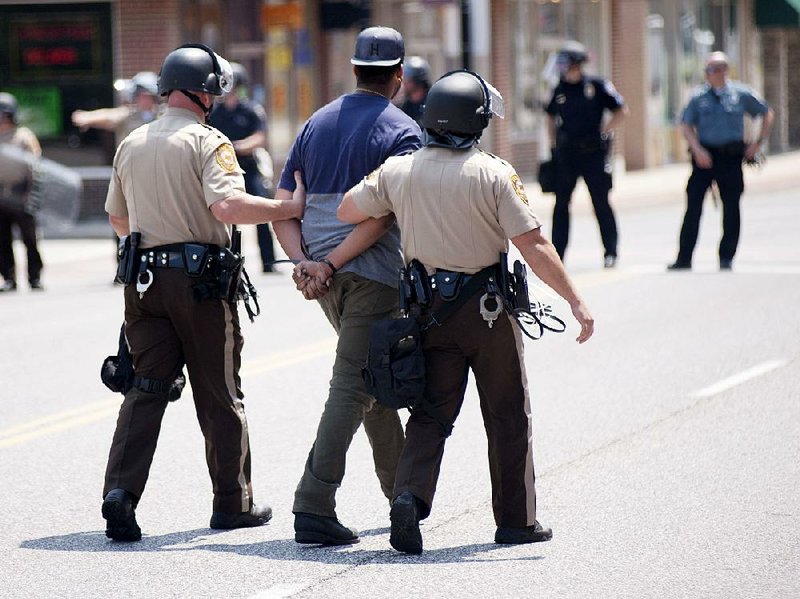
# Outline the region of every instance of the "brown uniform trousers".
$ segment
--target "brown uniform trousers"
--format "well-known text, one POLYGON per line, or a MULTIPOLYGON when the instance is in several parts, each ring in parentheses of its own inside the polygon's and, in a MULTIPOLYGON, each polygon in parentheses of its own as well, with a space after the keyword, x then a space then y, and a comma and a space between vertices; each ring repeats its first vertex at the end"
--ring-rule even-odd
MULTIPOLYGON (((497 525, 505 527, 523 527, 533 525, 536 518, 535 478, 533 461, 531 415, 526 376, 524 368, 522 336, 516 322, 503 311, 490 329, 479 311, 479 299, 484 291, 480 291, 440 326, 433 326, 425 332, 423 341, 426 369, 426 401, 432 405, 440 417, 455 422, 463 402, 469 370, 473 371, 480 399, 480 406, 487 435, 494 517, 497 525)), ((415 409, 409 418, 406 429, 406 443, 398 465, 394 491, 395 498, 407 490, 423 501, 422 519, 429 515, 435 492, 446 439, 438 421, 423 409, 415 409)), ((441 307, 441 300, 437 294, 433 309, 441 307)))
MULTIPOLYGON (((192 287, 199 279, 187 276, 181 268, 159 268, 154 270, 154 281, 141 300, 133 283, 125 287, 125 315, 126 335, 137 374, 148 379, 167 380, 175 376, 180 361, 185 360, 200 427, 205 439, 207 465, 213 485, 213 511, 236 513, 247 511, 252 507, 249 439, 239 375, 243 342, 236 307, 224 301, 212 299, 194 300, 192 287)), ((106 473, 104 495, 114 488, 122 488, 139 498, 143 493, 156 446, 162 420, 168 401, 164 395, 144 392, 134 388, 127 393, 120 409, 106 473)))

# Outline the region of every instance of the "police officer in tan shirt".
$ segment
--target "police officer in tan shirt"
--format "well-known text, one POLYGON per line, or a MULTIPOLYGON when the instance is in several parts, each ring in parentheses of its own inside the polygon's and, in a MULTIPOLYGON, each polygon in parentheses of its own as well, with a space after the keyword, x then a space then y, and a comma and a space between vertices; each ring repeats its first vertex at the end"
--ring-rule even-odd
MULTIPOLYGON (((391 158, 346 194, 338 210, 339 219, 353 223, 394 213, 399 225, 405 261, 419 260, 430 274, 445 271, 449 277, 468 277, 497 263, 511 240, 537 275, 568 302, 581 328, 577 341, 583 344, 593 333, 593 318, 568 277, 552 244, 540 232, 541 224, 530 206, 521 182, 511 164, 478 149, 477 143, 493 112, 502 115, 502 97, 479 76, 466 70, 447 74, 431 87, 421 121, 424 148, 411 155, 391 158)), ((553 532, 537 522, 532 448, 531 409, 523 358, 523 345, 518 322, 503 311, 489 327, 479 308, 482 288, 439 326, 432 326, 423 333, 426 374, 425 404, 413 410, 406 427, 406 444, 398 465, 392 506, 390 544, 399 551, 414 554, 423 552, 419 521, 430 514, 446 438, 440 419, 454 420, 462 406, 469 368, 474 372, 487 434, 497 543, 529 543, 549 540, 553 532)), ((441 291, 437 288, 432 308, 442 307, 441 291)))
MULTIPOLYGON (((253 224, 302 216, 303 188, 290 200, 280 201, 249 195, 231 143, 224 135, 204 123, 215 98, 229 91, 232 81, 229 63, 203 45, 183 45, 165 58, 159 78, 159 93, 167 98, 167 109, 163 117, 132 132, 118 148, 105 207, 113 227, 120 237, 137 231, 142 237, 135 254, 138 274, 125 288, 125 332, 137 377, 148 382, 172 381, 186 362, 199 421, 206 443, 206 456, 214 494, 211 527, 225 529, 263 525, 271 518, 271 507, 254 505, 250 474, 250 449, 239 374, 243 341, 235 303, 214 292, 218 281, 214 260, 231 242, 230 223, 253 224)), ((168 397, 162 385, 133 384, 121 407, 107 465, 102 512, 107 522, 106 536, 119 541, 138 541, 142 535, 135 518, 135 508, 144 490, 168 397)))

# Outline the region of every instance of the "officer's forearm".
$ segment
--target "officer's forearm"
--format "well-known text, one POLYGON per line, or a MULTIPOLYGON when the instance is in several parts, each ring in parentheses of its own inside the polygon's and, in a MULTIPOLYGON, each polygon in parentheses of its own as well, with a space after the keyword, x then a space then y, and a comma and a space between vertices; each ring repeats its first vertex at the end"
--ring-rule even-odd
POLYGON ((613 130, 621 125, 624 120, 628 110, 627 107, 622 107, 612 113, 612 116, 606 124, 602 131, 606 133, 613 130))
POLYGON ((761 130, 759 137, 759 142, 762 143, 768 139, 771 132, 775 117, 774 111, 772 109, 768 109, 767 113, 764 114, 762 123, 761 130))
POLYGON ((236 141, 233 144, 235 151, 238 155, 243 155, 247 156, 252 155, 253 151, 258 148, 266 146, 266 135, 264 131, 257 131, 251 135, 236 141))
POLYGON ((542 235, 538 228, 511 239, 512 243, 518 248, 526 262, 537 276, 541 280, 550 287, 573 307, 579 305, 582 301, 575 287, 566 272, 553 244, 542 235))
POLYGON ((379 239, 384 235, 394 221, 394 215, 390 214, 378 219, 368 219, 358 224, 342 242, 326 257, 338 269, 373 245, 379 239))
POLYGON ((693 128, 693 127, 684 123, 680 127, 682 133, 688 144, 690 149, 693 153, 698 151, 701 147, 698 139, 693 128))
POLYGON ((266 198, 245 193, 241 193, 216 202, 211 206, 211 210, 216 219, 226 224, 259 224, 268 222, 301 217, 303 204, 294 199, 284 200, 266 198))

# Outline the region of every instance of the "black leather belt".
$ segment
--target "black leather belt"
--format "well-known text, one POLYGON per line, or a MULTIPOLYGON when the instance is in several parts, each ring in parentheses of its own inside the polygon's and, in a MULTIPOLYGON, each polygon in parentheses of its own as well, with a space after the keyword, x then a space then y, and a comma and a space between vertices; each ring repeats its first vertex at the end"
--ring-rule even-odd
POLYGON ((159 268, 184 268, 184 257, 182 252, 149 250, 142 250, 140 260, 148 262, 148 266, 159 268))

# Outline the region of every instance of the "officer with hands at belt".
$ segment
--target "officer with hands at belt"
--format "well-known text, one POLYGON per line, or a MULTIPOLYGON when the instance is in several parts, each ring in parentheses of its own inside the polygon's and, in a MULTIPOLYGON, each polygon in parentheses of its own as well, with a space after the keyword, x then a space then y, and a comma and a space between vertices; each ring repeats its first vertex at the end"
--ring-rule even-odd
POLYGON ((599 227, 604 250, 604 268, 613 268, 617 261, 617 227, 615 217, 609 202, 609 194, 612 184, 611 166, 609 156, 611 133, 621 122, 627 112, 623 98, 608 80, 584 75, 582 66, 589 58, 583 45, 577 42, 568 42, 557 52, 556 63, 562 75, 545 110, 548 115, 548 129, 556 170, 556 199, 554 208, 552 241, 559 255, 563 261, 568 242, 570 223, 569 205, 578 177, 583 177, 588 188, 599 227), (603 119, 606 110, 611 111, 611 118, 604 124, 603 119))
POLYGON ((248 195, 230 140, 205 123, 215 98, 229 91, 232 81, 229 63, 202 44, 188 44, 166 55, 157 87, 169 106, 162 117, 133 131, 118 147, 105 206, 117 235, 130 237, 122 261, 134 274, 125 276, 125 332, 137 378, 150 384, 136 384, 124 395, 106 469, 102 513, 107 522, 106 536, 119 541, 138 541, 142 535, 134 514, 146 484, 168 398, 163 382, 173 380, 184 362, 188 371, 198 418, 205 441, 206 457, 214 495, 210 528, 227 529, 264 525, 272 516, 271 507, 254 504, 250 477, 251 463, 248 432, 239 375, 243 340, 230 284, 236 285, 241 263, 231 265, 232 223, 253 224, 303 215, 303 189, 297 173, 298 190, 294 198, 281 201, 248 195))
POLYGON ((774 113, 752 89, 742 83, 728 80, 728 57, 722 52, 712 52, 706 59, 705 74, 707 82, 697 90, 682 113, 680 129, 688 143, 692 159, 692 172, 687 184, 687 206, 679 238, 679 251, 676 261, 668 266, 668 270, 691 270, 692 256, 698 235, 704 197, 712 182, 716 181, 721 198, 723 215, 722 222, 723 233, 718 252, 720 270, 731 270, 739 239, 740 227, 739 201, 744 189, 742 160, 752 161, 768 138, 774 121, 774 113), (759 135, 754 142, 746 144, 744 140, 744 117, 746 113, 752 117, 763 116, 759 135))
MULTIPOLYGON (((391 158, 346 194, 337 212, 342 221, 356 223, 394 213, 400 228, 405 264, 415 259, 440 280, 466 279, 496 265, 500 254, 507 251, 509 238, 538 277, 566 299, 581 329, 576 341, 583 343, 591 337, 595 322, 565 271, 553 245, 541 234, 541 224, 530 206, 520 179, 510 164, 479 149, 477 144, 493 113, 502 116, 502 97, 475 72, 457 71, 444 75, 430 89, 422 119, 423 149, 410 155, 391 158)), ((441 424, 441 418, 455 420, 463 402, 469 368, 474 372, 487 434, 497 543, 530 543, 550 540, 553 531, 537 522, 530 402, 524 365, 522 335, 517 321, 504 311, 482 315, 480 308, 486 288, 480 289, 439 325, 435 323, 422 333, 426 375, 425 402, 412 410, 406 429, 406 443, 398 465, 391 510, 391 545, 399 551, 414 554, 423 552, 419 521, 430 514, 447 434, 441 424)), ((443 306, 443 291, 436 287, 432 310, 443 306)))

